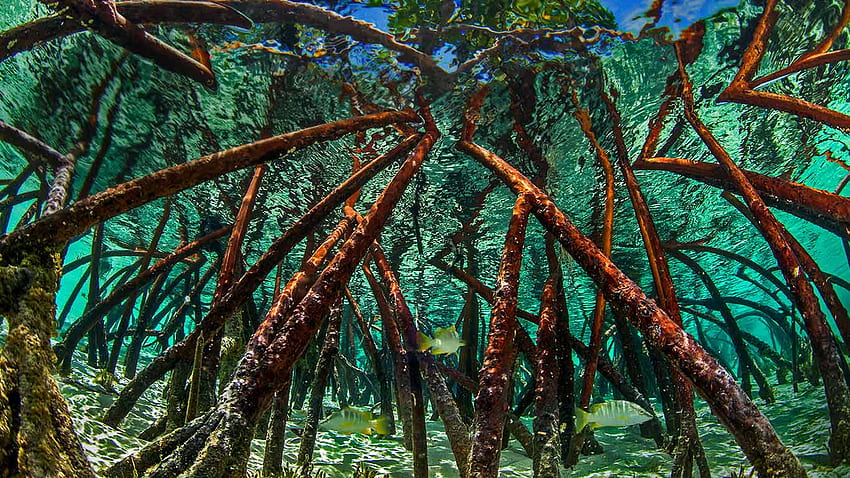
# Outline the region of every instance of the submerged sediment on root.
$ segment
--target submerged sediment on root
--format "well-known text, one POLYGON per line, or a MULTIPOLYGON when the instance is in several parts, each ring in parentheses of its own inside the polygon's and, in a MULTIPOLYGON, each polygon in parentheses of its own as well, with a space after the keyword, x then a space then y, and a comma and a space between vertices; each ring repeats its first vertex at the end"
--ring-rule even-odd
POLYGON ((23 252, 20 262, 14 265, 0 265, 0 287, 5 295, 0 313, 8 322, 8 332, 0 357, 0 469, 12 476, 92 477, 93 473, 74 430, 68 408, 52 375, 52 367, 56 360, 49 343, 55 327, 55 296, 60 274, 60 257, 58 252, 48 249, 23 252))

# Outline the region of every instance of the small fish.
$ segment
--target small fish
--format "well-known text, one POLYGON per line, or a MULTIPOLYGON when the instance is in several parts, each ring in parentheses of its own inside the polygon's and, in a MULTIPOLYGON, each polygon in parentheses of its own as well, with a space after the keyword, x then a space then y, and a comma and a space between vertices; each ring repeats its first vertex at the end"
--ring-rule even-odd
POLYGON ((387 418, 383 416, 374 417, 370 411, 359 410, 351 407, 347 407, 332 414, 328 419, 321 423, 322 428, 345 434, 359 433, 362 434, 370 434, 374 432, 381 435, 388 435, 388 427, 387 418))
POLYGON ((588 413, 576 406, 576 430, 579 431, 588 425, 592 428, 596 428, 610 426, 625 426, 639 424, 649 420, 653 417, 649 412, 638 405, 632 402, 621 400, 615 400, 593 405, 588 413))
POLYGON ((93 379, 94 382, 102 386, 105 390, 109 391, 113 391, 117 382, 117 379, 114 374, 110 373, 108 370, 102 370, 96 374, 93 379))
POLYGON ((446 354, 458 354, 458 349, 467 344, 461 339, 454 325, 448 328, 437 328, 432 338, 420 332, 418 334, 419 351, 425 351, 431 348, 430 352, 435 355, 446 354))

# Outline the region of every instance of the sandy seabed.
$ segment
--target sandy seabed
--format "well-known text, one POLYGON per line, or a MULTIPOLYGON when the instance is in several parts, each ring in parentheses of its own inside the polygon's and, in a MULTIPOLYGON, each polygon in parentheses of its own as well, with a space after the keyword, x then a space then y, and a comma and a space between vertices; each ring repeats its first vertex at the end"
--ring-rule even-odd
MULTIPOLYGON (((135 437, 164 412, 161 381, 145 393, 118 431, 98 421, 104 410, 114 399, 114 395, 92 392, 94 373, 82 359, 75 364, 73 376, 60 380, 61 388, 70 405, 75 424, 88 456, 96 471, 104 469, 122 457, 137 450, 147 443, 135 437)), ((806 467, 811 477, 838 478, 850 477, 850 466, 829 468, 826 446, 829 429, 829 422, 822 388, 803 383, 795 395, 790 385, 775 386, 776 402, 768 405, 757 399, 758 406, 770 419, 783 441, 790 446, 806 467)), ((669 455, 655 448, 653 440, 640 437, 638 426, 624 428, 605 428, 596 430, 595 436, 605 449, 605 454, 583 457, 568 477, 669 477, 671 462, 669 455)), ((329 478, 350 477, 353 469, 361 462, 379 472, 393 478, 409 477, 412 458, 398 439, 381 440, 365 435, 344 435, 320 429, 317 438, 314 459, 317 468, 326 472, 329 478)), ((725 477, 747 465, 745 458, 732 437, 713 416, 705 403, 696 399, 697 424, 713 476, 725 477)), ((427 421, 430 477, 457 477, 456 466, 441 423, 437 421, 427 421)), ((532 463, 516 441, 512 439, 510 447, 501 453, 501 477, 532 477, 532 463)), ((249 469, 260 470, 265 440, 253 440, 249 469)), ((290 431, 286 436, 285 458, 293 463, 298 451, 298 437, 290 431)), ((300 413, 295 413, 287 426, 298 429, 300 413)), ((532 420, 527 417, 523 420, 530 426, 532 420)))

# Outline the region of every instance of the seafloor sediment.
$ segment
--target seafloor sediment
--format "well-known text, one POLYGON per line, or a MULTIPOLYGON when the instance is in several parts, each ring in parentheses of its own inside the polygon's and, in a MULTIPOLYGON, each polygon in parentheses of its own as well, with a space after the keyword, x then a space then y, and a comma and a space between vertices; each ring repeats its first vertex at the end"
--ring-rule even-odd
MULTIPOLYGON (((93 393, 101 387, 94 382, 94 370, 85 365, 84 357, 78 353, 72 376, 59 378, 62 392, 68 400, 78 433, 96 472, 106 468, 122 457, 137 451, 148 442, 136 438, 138 434, 165 412, 165 403, 161 398, 163 382, 159 382, 145 394, 118 431, 98 421, 102 411, 114 398, 111 394, 93 393)), ((829 434, 829 422, 821 387, 802 382, 798 393, 794 393, 790 384, 775 386, 776 402, 772 404, 759 403, 759 407, 770 419, 783 441, 788 444, 807 470, 810 477, 839 478, 850 476, 850 464, 834 468, 829 466, 826 445, 829 434)), ((316 469, 324 471, 330 478, 348 478, 356 464, 361 463, 393 478, 411 477, 410 453, 404 449, 399 437, 386 440, 359 434, 346 435, 320 429, 316 439, 315 461, 316 469)), ((595 436, 605 449, 605 454, 583 457, 568 476, 595 477, 669 477, 671 468, 670 456, 655 447, 651 439, 640 437, 638 426, 623 428, 602 428, 596 430, 595 436)), ((699 433, 714 477, 724 477, 743 468, 749 472, 746 459, 734 440, 713 415, 702 400, 696 399, 695 403, 699 433)), ((426 425, 428 432, 429 476, 450 478, 457 476, 456 466, 440 420, 429 420, 426 425)), ((502 452, 500 476, 507 478, 532 476, 532 462, 516 441, 512 440, 510 446, 502 452)), ((286 462, 294 463, 298 452, 299 440, 293 430, 299 428, 304 418, 303 412, 294 410, 288 426, 285 451, 286 462)), ((248 472, 261 469, 265 440, 254 439, 248 472)), ((339 404, 326 401, 325 406, 330 409, 339 404)), ((654 404, 659 414, 660 405, 654 404)))

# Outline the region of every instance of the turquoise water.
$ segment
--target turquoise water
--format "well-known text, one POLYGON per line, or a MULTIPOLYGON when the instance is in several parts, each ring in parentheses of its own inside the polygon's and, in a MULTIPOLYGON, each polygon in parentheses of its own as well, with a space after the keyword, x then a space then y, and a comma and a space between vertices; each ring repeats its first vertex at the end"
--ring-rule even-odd
MULTIPOLYGON (((695 85, 698 114, 742 168, 833 192, 850 171, 850 138, 845 131, 775 110, 715 101, 732 79, 762 8, 761 2, 663 1, 660 35, 627 41, 612 35, 588 47, 589 57, 564 44, 531 46, 518 36, 442 88, 413 65, 387 48, 297 22, 257 22, 250 30, 196 23, 152 26, 148 30, 186 53, 198 44, 208 53, 219 86, 214 92, 134 54, 120 61, 123 49, 87 31, 56 40, 0 61, 0 120, 33 134, 62 153, 70 150, 88 117, 94 87, 107 76, 90 151, 79 159, 71 190, 76 199, 99 154, 104 162, 92 177, 92 193, 201 156, 257 140, 266 130, 275 135, 352 116, 352 106, 342 84, 355 84, 362 102, 388 110, 411 104, 419 87, 427 94, 441 137, 399 203, 380 237, 420 329, 426 332, 456 324, 464 306, 465 285, 428 262, 444 250, 446 261, 473 271, 487 286, 495 285, 514 195, 475 161, 454 149, 467 99, 485 81, 491 87, 475 139, 531 177, 541 170, 523 149, 513 116, 519 103, 527 114, 524 127, 546 165, 545 189, 582 232, 597 240, 601 231, 604 176, 575 118, 570 93, 575 88, 580 105, 589 110, 601 146, 615 155, 614 137, 597 84, 619 91, 616 101, 630 158, 635 159, 664 96, 665 82, 678 65, 670 41, 697 20, 705 19, 704 48, 688 70, 695 85)), ((432 57, 450 73, 515 29, 561 30, 567 22, 638 33, 649 20, 640 16, 653 2, 439 1, 402 0, 381 2, 312 2, 319 6, 368 21, 432 57), (445 36, 434 44, 423 31, 445 36), (489 33, 469 34, 470 24, 489 33)), ((713 187, 666 171, 635 171, 663 242, 701 242, 751 259, 782 280, 768 244, 746 218, 713 187)), ((352 157, 371 160, 372 151, 349 136, 269 161, 241 253, 246 268, 257 261, 274 239, 351 172, 352 157)), ((118 278, 148 246, 166 207, 161 198, 105 222, 99 297, 88 297, 93 232, 74 238, 64 253, 65 270, 57 295, 57 339, 93 304, 127 279, 118 278)), ((162 380, 153 385, 117 432, 98 421, 115 394, 102 394, 82 353, 89 346, 84 338, 70 377, 57 376, 90 461, 98 471, 145 444, 136 436, 165 412, 162 380)), ((829 467, 825 450, 830 426, 822 387, 803 382, 798 392, 777 383, 774 363, 749 349, 777 392, 776 404, 756 403, 813 476, 849 476, 850 469, 829 467)), ((183 244, 232 221, 252 173, 243 169, 175 194, 154 261, 183 244)), ((758 75, 781 69, 815 46, 840 19, 842 1, 780 1, 778 18, 758 75)), ((597 431, 606 453, 582 458, 570 476, 669 476, 670 458, 632 428, 597 431)), ((392 476, 410 476, 411 458, 398 441, 319 432, 314 462, 332 476, 341 476, 361 460, 392 476)), ((745 299, 787 320, 790 301, 758 274, 714 253, 688 253, 709 273, 724 297, 745 299)), ((617 169, 612 261, 652 296, 653 280, 622 174, 617 169)), ((226 239, 170 269, 164 293, 152 298, 146 287, 131 306, 131 328, 146 302, 160 322, 152 327, 159 332, 198 279, 224 252, 226 239)), ((763 87, 773 92, 802 97, 836 111, 850 112, 850 77, 844 61, 797 73, 763 87)), ((850 281, 846 239, 786 212, 773 210, 828 275, 850 281)), ((548 272, 543 227, 533 219, 528 226, 518 297, 520 309, 537 313, 548 272)), ((698 425, 714 476, 727 476, 748 464, 732 438, 697 397, 698 425)), ((597 288, 566 252, 560 250, 572 333, 587 343, 597 288)), ((791 362, 792 344, 783 331, 749 305, 729 301, 739 325, 791 362)), ((683 328, 703 342, 740 379, 739 361, 728 335, 718 325, 686 312, 683 328)), ((681 102, 676 102, 661 136, 662 145, 680 123, 685 128, 664 154, 712 163, 716 161, 684 120, 681 102)), ((44 180, 30 174, 17 191, 32 197, 12 206, 0 199, 7 234, 19 228, 53 176, 48 170, 44 180)), ((0 32, 50 14, 50 9, 32 0, 7 0, 0 16, 0 32)), ((703 303, 711 297, 696 273, 671 258, 671 271, 682 303, 703 303)), ((427 422, 433 476, 453 476, 454 462, 439 421, 427 422)), ((209 309, 217 284, 213 273, 190 307, 182 332, 189 334, 209 309)), ((24 153, 0 141, 0 181, 15 179, 28 164, 24 153)), ((530 476, 531 461, 514 440, 502 456, 503 476, 530 476)), ((348 285, 367 318, 380 314, 365 277, 358 270, 348 285)), ((359 369, 372 373, 357 330, 342 339, 341 353, 359 369)), ((261 320, 273 303, 275 272, 252 295, 254 322, 261 320)), ((363 214, 393 175, 393 166, 367 183, 355 207, 363 214)), ((278 273, 284 282, 300 268, 306 245, 303 240, 283 261, 278 273)), ((486 346, 489 305, 479 299, 477 356, 486 346)), ((368 136, 373 151, 383 152, 395 144, 395 134, 368 136)), ((622 348, 613 337, 602 350, 623 371, 622 348)), ((264 441, 255 439, 249 469, 259 470, 264 441)), ((527 363, 515 370, 517 394, 531 374, 527 363)), ((341 216, 337 213, 323 222, 315 238, 319 242, 341 216)), ((289 432, 285 457, 293 462, 299 439, 289 432)), ((142 366, 160 351, 150 343, 142 351, 142 366)), ((850 303, 850 290, 838 283, 835 291, 844 304, 850 303)), ((596 388, 595 401, 616 398, 609 389, 596 388)), ((329 410, 341 404, 330 390, 324 399, 329 410)), ((125 304, 106 315, 112 329, 125 304)), ((847 48, 847 32, 838 36, 833 49, 847 48)), ((343 330, 355 330, 347 304, 343 330)), ((122 349, 116 390, 124 386, 122 349)), ((537 327, 520 321, 534 339, 537 327)), ((697 304, 696 311, 721 316, 697 304)), ((608 312, 604 330, 614 321, 608 312)))

